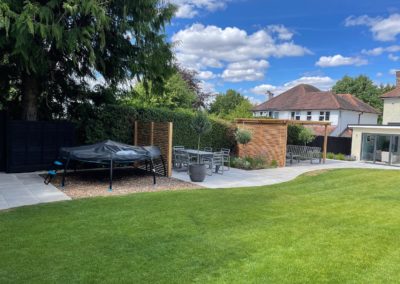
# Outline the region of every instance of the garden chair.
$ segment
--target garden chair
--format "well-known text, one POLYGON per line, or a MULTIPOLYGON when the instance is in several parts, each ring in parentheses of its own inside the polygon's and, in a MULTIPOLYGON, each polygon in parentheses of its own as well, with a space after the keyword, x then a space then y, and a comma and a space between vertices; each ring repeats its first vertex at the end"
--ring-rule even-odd
POLYGON ((211 147, 205 147, 204 146, 203 151, 208 152, 212 152, 213 150, 213 148, 211 147))
POLYGON ((223 153, 224 165, 224 167, 227 162, 228 165, 226 170, 229 171, 230 169, 230 152, 231 150, 227 148, 221 148, 221 152, 223 153))
POLYGON ((173 146, 173 159, 172 163, 174 168, 176 168, 177 164, 177 160, 176 155, 182 151, 180 150, 184 150, 186 148, 183 146, 173 146))
POLYGON ((194 163, 196 163, 192 156, 190 156, 187 152, 179 151, 175 154, 175 158, 176 168, 183 169, 181 168, 186 168, 186 171, 189 172, 189 166, 194 163))
POLYGON ((213 171, 216 173, 219 173, 223 175, 224 171, 224 156, 223 152, 214 152, 212 157, 206 158, 203 159, 203 163, 208 166, 209 171, 208 175, 212 175, 213 171))

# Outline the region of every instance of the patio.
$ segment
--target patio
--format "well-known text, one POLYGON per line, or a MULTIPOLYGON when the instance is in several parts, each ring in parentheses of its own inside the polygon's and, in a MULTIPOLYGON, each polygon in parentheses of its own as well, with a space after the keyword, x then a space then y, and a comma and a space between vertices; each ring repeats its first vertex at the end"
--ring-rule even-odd
POLYGON ((206 177, 205 181, 201 183, 195 183, 191 182, 188 174, 184 172, 173 171, 172 177, 183 181, 192 183, 207 188, 226 188, 245 187, 269 185, 276 184, 289 181, 302 174, 313 171, 332 169, 353 168, 378 169, 389 170, 400 170, 400 167, 395 167, 357 162, 331 160, 327 159, 325 164, 311 164, 308 162, 295 163, 291 166, 285 167, 248 171, 239 169, 231 168, 230 171, 225 171, 223 175, 215 174, 206 177))
POLYGON ((43 179, 36 173, 10 174, 0 173, 0 210, 1 210, 28 205, 66 200, 70 200, 71 198, 50 184, 46 186, 43 182, 43 179))

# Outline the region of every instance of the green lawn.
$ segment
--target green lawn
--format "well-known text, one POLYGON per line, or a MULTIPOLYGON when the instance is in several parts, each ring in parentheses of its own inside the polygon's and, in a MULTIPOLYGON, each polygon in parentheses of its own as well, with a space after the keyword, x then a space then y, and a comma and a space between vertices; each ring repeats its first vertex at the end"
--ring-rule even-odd
POLYGON ((0 283, 45 282, 89 282, 170 283, 205 282, 234 283, 241 282, 274 283, 356 282, 360 283, 397 282, 400 278, 400 172, 371 170, 336 170, 322 174, 303 176, 289 183, 257 188, 146 193, 118 197, 96 198, 27 207, 0 213, 0 283))

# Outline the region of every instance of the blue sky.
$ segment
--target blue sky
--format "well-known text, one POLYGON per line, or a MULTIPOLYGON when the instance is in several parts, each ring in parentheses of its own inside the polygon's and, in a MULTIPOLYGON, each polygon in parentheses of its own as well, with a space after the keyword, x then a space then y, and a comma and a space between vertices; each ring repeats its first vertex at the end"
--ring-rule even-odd
POLYGON ((196 69, 205 89, 216 92, 224 92, 228 87, 240 91, 256 103, 264 101, 266 91, 270 90, 277 94, 299 83, 310 83, 324 90, 328 89, 339 79, 345 75, 356 76, 364 73, 377 83, 395 83, 393 70, 400 69, 400 1, 379 0, 381 1, 338 0, 331 1, 311 0, 169 0, 178 5, 179 9, 176 16, 167 30, 169 39, 176 44, 175 50, 179 63, 188 68, 196 69))

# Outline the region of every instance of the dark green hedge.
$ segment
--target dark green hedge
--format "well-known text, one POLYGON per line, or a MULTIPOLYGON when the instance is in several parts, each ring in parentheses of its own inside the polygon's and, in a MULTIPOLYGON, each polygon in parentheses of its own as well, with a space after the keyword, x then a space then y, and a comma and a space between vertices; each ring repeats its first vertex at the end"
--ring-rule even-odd
MULTIPOLYGON (((197 136, 191 128, 190 124, 194 115, 192 112, 185 110, 170 110, 154 108, 139 109, 134 107, 113 105, 104 107, 96 110, 91 109, 86 112, 85 119, 80 118, 78 122, 80 142, 87 144, 109 139, 131 144, 133 139, 133 124, 135 120, 142 121, 167 122, 173 122, 174 126, 173 139, 174 145, 181 145, 193 148, 197 146, 197 136)), ((234 132, 233 126, 228 122, 214 118, 210 118, 212 125, 212 130, 201 138, 201 143, 202 147, 213 147, 213 149, 228 148, 233 149, 235 142, 233 134, 234 132)))

